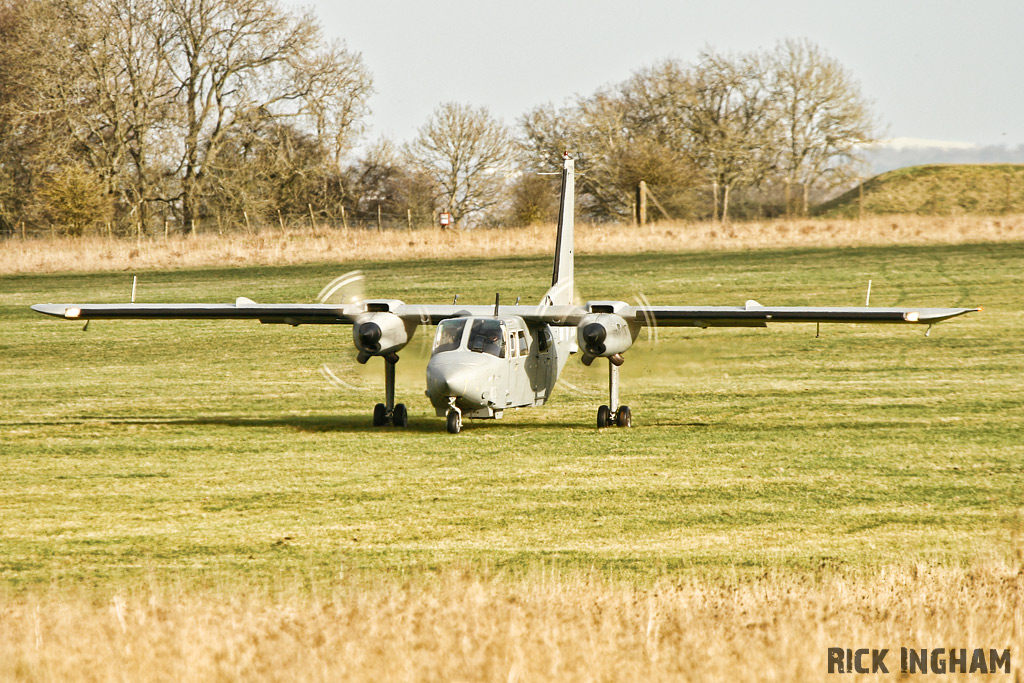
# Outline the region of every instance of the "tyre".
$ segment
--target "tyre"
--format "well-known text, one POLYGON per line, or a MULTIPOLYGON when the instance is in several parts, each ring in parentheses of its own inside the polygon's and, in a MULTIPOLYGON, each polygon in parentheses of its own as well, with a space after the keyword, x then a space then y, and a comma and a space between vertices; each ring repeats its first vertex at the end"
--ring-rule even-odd
POLYGON ((459 433, 461 428, 461 416, 456 410, 450 410, 447 414, 447 429, 448 433, 455 434, 459 433))
POLYGON ((375 405, 373 412, 373 426, 382 426, 386 424, 387 420, 386 407, 382 402, 375 405))
POLYGON ((628 406, 621 406, 617 412, 616 417, 616 424, 620 427, 631 427, 631 413, 628 406))
POLYGON ((610 408, 606 405, 601 405, 598 410, 597 415, 597 426, 600 430, 609 426, 611 413, 610 408))
POLYGON ((406 427, 408 424, 408 413, 405 405, 400 403, 395 406, 393 414, 393 424, 397 427, 406 427))

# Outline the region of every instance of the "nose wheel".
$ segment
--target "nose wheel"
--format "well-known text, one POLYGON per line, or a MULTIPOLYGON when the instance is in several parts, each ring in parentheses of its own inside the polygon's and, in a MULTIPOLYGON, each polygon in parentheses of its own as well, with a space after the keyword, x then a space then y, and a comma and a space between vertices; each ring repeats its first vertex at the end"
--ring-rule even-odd
POLYGON ((373 423, 375 427, 391 424, 397 427, 406 427, 408 423, 408 412, 406 406, 400 403, 396 405, 394 401, 395 385, 395 366, 399 358, 396 353, 385 357, 385 397, 386 403, 379 403, 375 405, 373 412, 373 423))
POLYGON ((460 411, 451 408, 447 413, 446 424, 447 433, 456 434, 460 432, 462 425, 462 421, 460 411))
POLYGON ((597 428, 602 429, 610 426, 631 427, 631 412, 629 407, 624 405, 618 406, 619 366, 609 359, 609 405, 600 406, 597 413, 597 428))

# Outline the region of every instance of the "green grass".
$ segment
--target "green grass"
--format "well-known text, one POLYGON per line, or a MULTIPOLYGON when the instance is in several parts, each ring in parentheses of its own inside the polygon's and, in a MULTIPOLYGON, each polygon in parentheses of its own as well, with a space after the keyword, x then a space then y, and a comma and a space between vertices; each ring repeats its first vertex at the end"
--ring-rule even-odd
POLYGON ((932 165, 908 167, 881 174, 864 182, 862 190, 858 187, 816 208, 814 214, 831 218, 839 217, 852 218, 860 215, 863 196, 863 214, 909 214, 926 216, 937 215, 997 215, 1024 212, 1024 164, 962 164, 958 165, 932 165))
MULTIPOLYGON (((660 330, 657 347, 642 337, 623 366, 623 400, 634 410, 634 430, 594 429, 596 406, 605 401, 606 369, 570 361, 563 386, 547 406, 468 424, 461 435, 448 435, 422 393, 430 330, 420 330, 399 362, 398 394, 412 412, 408 430, 371 428, 370 409, 383 396, 381 362, 356 365, 348 326, 264 326, 247 322, 95 321, 88 328, 29 312, 32 302, 126 301, 130 274, 19 275, 0 279, 0 585, 16 590, 49 585, 112 589, 136 580, 195 585, 274 584, 286 577, 328 580, 341 574, 400 575, 453 566, 477 571, 596 570, 609 577, 637 580, 670 573, 873 567, 920 562, 963 564, 1010 552, 1010 530, 1024 501, 1024 307, 1021 296, 1024 243, 974 246, 577 257, 577 282, 585 298, 629 298, 641 291, 654 303, 739 304, 751 297, 766 305, 860 305, 870 277, 873 305, 984 306, 986 310, 939 325, 927 339, 920 327, 825 325, 818 340, 813 325, 775 325, 766 330, 660 330), (353 385, 345 391, 326 382, 317 370, 325 362, 353 385)), ((498 289, 505 299, 539 300, 549 273, 548 258, 512 258, 494 261, 375 263, 141 273, 138 301, 309 301, 333 276, 357 266, 366 271, 370 296, 396 296, 408 302, 489 302, 498 289)))

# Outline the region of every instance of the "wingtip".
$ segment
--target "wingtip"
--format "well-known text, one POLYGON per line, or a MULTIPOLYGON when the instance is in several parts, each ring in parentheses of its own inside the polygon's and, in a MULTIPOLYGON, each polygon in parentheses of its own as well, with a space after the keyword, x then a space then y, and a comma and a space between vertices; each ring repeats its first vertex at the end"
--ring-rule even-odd
POLYGON ((47 315, 58 317, 65 317, 66 306, 62 304, 36 304, 29 307, 34 311, 47 315))

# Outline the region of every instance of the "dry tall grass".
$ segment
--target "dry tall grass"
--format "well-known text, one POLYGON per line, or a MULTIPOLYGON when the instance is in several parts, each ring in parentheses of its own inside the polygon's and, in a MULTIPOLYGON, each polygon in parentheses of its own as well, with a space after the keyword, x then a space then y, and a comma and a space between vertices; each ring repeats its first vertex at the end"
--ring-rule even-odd
POLYGON ((411 580, 342 581, 328 590, 214 590, 202 593, 149 589, 106 597, 32 594, 1 599, 0 678, 7 680, 60 681, 292 680, 515 681, 757 680, 772 681, 825 680, 828 647, 887 648, 888 672, 899 675, 899 647, 968 649, 1011 648, 1012 670, 1020 682, 1024 576, 1004 563, 969 569, 913 567, 885 569, 869 575, 816 576, 791 572, 757 578, 664 579, 649 589, 609 583, 597 577, 500 579, 457 573, 411 580))
MULTIPOLYGON (((136 270, 235 265, 274 265, 319 262, 373 261, 452 257, 488 257, 553 253, 555 234, 554 226, 525 227, 463 231, 432 229, 405 231, 279 229, 255 234, 237 233, 149 238, 138 240, 101 237, 9 239, 0 243, 0 274, 35 273, 67 271, 136 270)), ((944 217, 884 216, 853 220, 796 219, 722 224, 707 222, 653 224, 645 227, 580 225, 577 230, 577 251, 584 253, 621 253, 813 247, 840 247, 901 244, 949 244, 1024 240, 1024 215, 991 217, 971 216, 944 217)))

